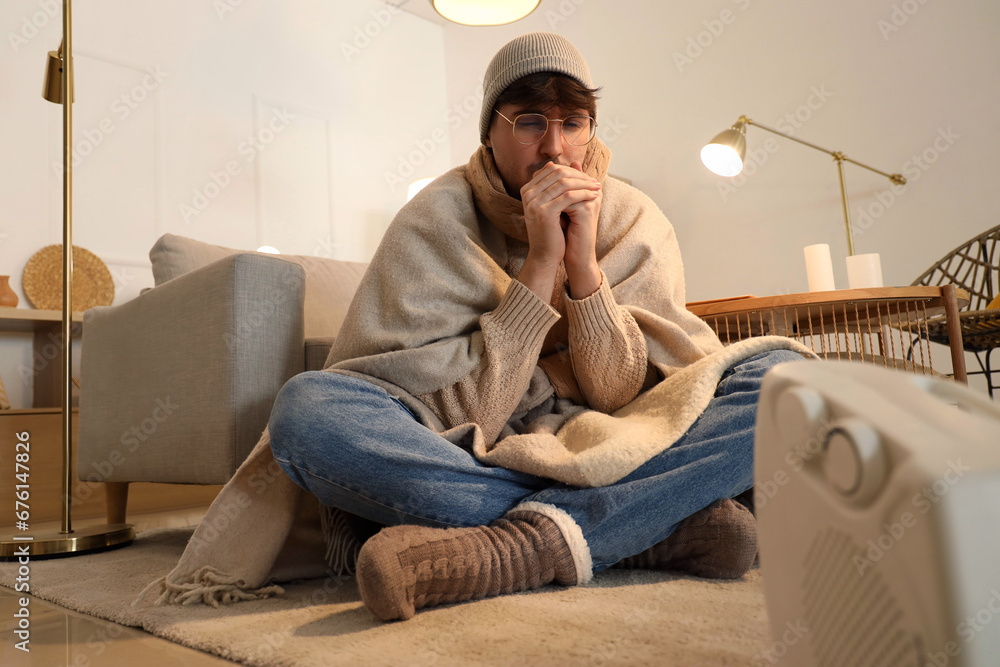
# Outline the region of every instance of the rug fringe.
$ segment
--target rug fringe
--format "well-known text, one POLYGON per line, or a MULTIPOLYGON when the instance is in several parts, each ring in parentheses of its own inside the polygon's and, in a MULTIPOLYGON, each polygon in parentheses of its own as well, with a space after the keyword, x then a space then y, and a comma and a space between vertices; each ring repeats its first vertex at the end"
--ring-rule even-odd
POLYGON ((166 604, 188 605, 198 603, 206 604, 215 607, 241 601, 263 599, 284 593, 284 589, 276 585, 266 586, 254 589, 246 588, 243 580, 236 577, 224 574, 209 566, 204 566, 182 580, 169 581, 166 576, 156 580, 146 586, 136 599, 130 604, 134 607, 138 606, 154 588, 159 594, 153 605, 160 606, 166 604))
POLYGON ((361 548, 361 544, 354 528, 345 512, 337 508, 328 506, 320 506, 320 519, 322 532, 326 547, 325 559, 333 574, 337 576, 348 576, 354 574, 358 554, 361 548))

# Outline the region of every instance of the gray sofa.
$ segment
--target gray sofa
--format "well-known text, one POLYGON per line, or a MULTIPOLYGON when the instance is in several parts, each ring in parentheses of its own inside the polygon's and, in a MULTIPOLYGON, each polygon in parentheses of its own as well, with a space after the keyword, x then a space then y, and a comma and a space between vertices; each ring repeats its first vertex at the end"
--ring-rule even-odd
POLYGON ((80 479, 106 482, 109 523, 125 521, 128 482, 219 484, 226 483, 257 441, 266 424, 276 392, 293 374, 322 368, 366 265, 317 257, 262 254, 216 246, 169 234, 160 238, 150 252, 156 286, 119 306, 93 308, 84 315, 77 469, 80 479))

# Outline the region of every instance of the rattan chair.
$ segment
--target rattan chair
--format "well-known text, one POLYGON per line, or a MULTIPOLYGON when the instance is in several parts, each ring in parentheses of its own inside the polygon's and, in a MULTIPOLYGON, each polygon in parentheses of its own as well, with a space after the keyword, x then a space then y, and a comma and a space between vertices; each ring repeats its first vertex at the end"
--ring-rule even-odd
MULTIPOLYGON (((981 371, 968 371, 968 374, 984 374, 990 397, 1000 385, 994 383, 992 378, 1000 369, 992 369, 990 358, 993 350, 1000 346, 1000 300, 997 296, 1000 285, 1000 248, 1000 225, 968 241, 947 254, 913 282, 913 286, 927 286, 953 284, 969 292, 970 302, 967 310, 959 314, 964 350, 974 353, 981 371)), ((949 340, 946 315, 929 319, 926 328, 921 334, 934 342, 948 346, 949 340)))

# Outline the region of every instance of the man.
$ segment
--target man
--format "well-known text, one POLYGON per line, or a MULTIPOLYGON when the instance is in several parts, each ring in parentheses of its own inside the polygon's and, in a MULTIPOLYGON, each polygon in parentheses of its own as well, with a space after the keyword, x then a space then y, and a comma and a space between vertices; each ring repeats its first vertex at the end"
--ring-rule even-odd
POLYGON ((559 35, 532 32, 504 45, 487 68, 480 128, 482 146, 467 165, 438 178, 398 213, 368 269, 323 372, 303 373, 288 382, 277 397, 269 425, 273 457, 292 480, 327 505, 387 526, 363 545, 356 568, 365 605, 382 620, 409 618, 421 607, 559 584, 580 584, 609 566, 674 569, 717 579, 742 577, 756 556, 755 519, 745 507, 730 500, 752 486, 753 430, 759 381, 769 366, 802 356, 788 339, 766 338, 724 349, 708 327, 684 308, 683 272, 672 228, 654 204, 638 191, 606 176, 611 152, 596 138, 596 98, 586 63, 573 45, 559 35))

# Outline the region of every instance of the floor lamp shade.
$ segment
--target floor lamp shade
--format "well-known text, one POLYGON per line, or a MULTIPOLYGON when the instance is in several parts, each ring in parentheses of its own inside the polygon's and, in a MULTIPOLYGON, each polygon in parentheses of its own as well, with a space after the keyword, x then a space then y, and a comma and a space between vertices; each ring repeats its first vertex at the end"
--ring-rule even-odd
MULTIPOLYGON (((50 102, 57 104, 62 104, 63 100, 63 80, 65 73, 63 54, 63 45, 60 45, 59 51, 50 51, 48 54, 48 60, 42 94, 43 98, 50 102)), ((69 86, 69 94, 71 101, 75 101, 72 76, 70 77, 69 86)))

